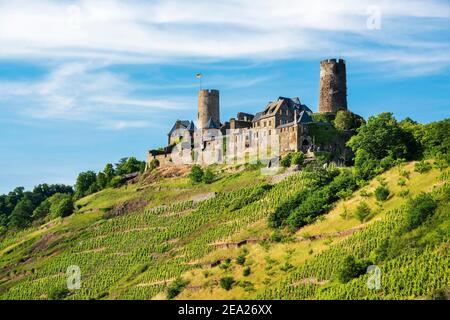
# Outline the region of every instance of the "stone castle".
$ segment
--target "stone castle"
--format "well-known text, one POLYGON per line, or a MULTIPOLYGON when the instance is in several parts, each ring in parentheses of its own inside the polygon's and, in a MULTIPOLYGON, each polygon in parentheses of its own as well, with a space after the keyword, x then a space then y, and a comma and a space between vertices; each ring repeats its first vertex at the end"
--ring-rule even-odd
MULTIPOLYGON (((201 89, 198 93, 198 105, 197 124, 188 120, 177 120, 168 134, 168 147, 156 150, 149 150, 147 158, 148 165, 156 159, 160 165, 172 165, 180 163, 180 158, 174 161, 174 157, 181 156, 183 150, 190 150, 184 153, 184 164, 195 158, 194 163, 209 164, 226 161, 225 148, 229 157, 235 158, 239 154, 245 154, 252 146, 264 144, 270 140, 277 150, 272 150, 272 154, 282 156, 286 153, 300 151, 307 153, 313 153, 319 151, 327 151, 332 152, 338 149, 345 149, 345 141, 335 141, 331 143, 324 143, 316 141, 312 127, 319 127, 326 131, 332 125, 328 122, 316 120, 312 110, 302 103, 299 98, 280 97, 275 101, 269 102, 263 110, 254 114, 239 112, 236 117, 224 122, 220 118, 220 98, 218 90, 201 89)), ((343 59, 328 59, 320 62, 319 114, 328 115, 347 109, 346 64, 343 59)))

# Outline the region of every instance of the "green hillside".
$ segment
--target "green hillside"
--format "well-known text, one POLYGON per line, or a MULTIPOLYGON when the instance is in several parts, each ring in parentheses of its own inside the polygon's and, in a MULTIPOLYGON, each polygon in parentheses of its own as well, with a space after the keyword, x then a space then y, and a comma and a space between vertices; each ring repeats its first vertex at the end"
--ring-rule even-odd
POLYGON ((181 292, 176 298, 268 298, 272 299, 325 298, 423 298, 449 288, 449 240, 448 183, 449 173, 435 168, 425 173, 414 172, 414 163, 409 164, 393 168, 347 198, 336 203, 333 210, 313 223, 292 234, 274 231, 267 226, 267 216, 295 194, 315 184, 314 172, 300 171, 273 185, 271 177, 262 176, 257 168, 238 169, 234 172, 223 172, 212 185, 193 185, 186 176, 162 179, 148 184, 144 181, 117 189, 107 189, 78 201, 79 212, 69 217, 55 219, 44 225, 7 235, 1 242, 0 251, 1 278, 0 299, 154 299, 167 298, 167 287, 181 292), (365 286, 366 276, 362 276, 343 284, 336 281, 336 271, 348 253, 358 259, 369 258, 390 235, 392 239, 392 254, 377 262, 383 273, 382 291, 368 291, 365 286), (408 232, 396 231, 404 222, 407 197, 399 195, 405 189, 409 190, 412 198, 422 192, 431 192, 439 205, 433 216, 423 226, 408 232), (66 292, 66 268, 72 264, 81 268, 82 289, 66 292), (373 212, 369 220, 362 223, 353 216, 356 205, 361 199, 361 192, 373 212), (387 185, 392 195, 384 202, 378 204, 370 194, 381 181, 387 185), (138 199, 145 200, 145 207, 110 215, 122 203, 135 203, 138 199), (405 186, 399 186, 398 181, 403 170, 410 172, 405 186), (220 284, 227 277, 232 277, 233 283, 229 291, 220 284), (242 275, 245 268, 251 270, 247 276, 242 275))

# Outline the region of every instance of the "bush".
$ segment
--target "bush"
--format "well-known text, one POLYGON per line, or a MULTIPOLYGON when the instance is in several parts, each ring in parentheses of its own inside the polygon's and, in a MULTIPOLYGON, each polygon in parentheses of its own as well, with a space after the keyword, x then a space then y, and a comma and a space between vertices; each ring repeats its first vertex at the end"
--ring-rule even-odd
POLYGON ((220 287, 228 291, 232 288, 235 282, 234 278, 230 276, 226 277, 224 277, 220 279, 220 287))
POLYGON ((303 165, 305 159, 305 155, 300 151, 292 154, 291 161, 291 165, 299 165, 299 166, 303 165))
POLYGON ((408 201, 407 206, 407 211, 406 226, 407 230, 411 230, 416 228, 422 224, 427 218, 433 214, 437 207, 437 203, 430 194, 423 193, 408 201))
POLYGON ((239 255, 236 259, 236 263, 240 265, 243 265, 245 263, 246 259, 244 255, 239 255))
POLYGON ((122 181, 121 177, 117 176, 116 176, 112 178, 109 184, 109 186, 113 188, 117 188, 121 186, 122 182, 122 181))
POLYGON ((356 260, 353 256, 347 256, 344 260, 339 270, 338 271, 338 280, 342 283, 346 283, 353 279, 358 277, 362 275, 366 272, 366 267, 367 267, 365 263, 357 261, 356 260))
POLYGON ((414 169, 414 171, 420 173, 424 173, 430 171, 432 168, 431 164, 427 162, 423 161, 419 161, 421 162, 416 163, 414 169))
POLYGON ((66 298, 69 294, 69 290, 67 288, 63 287, 61 288, 57 288, 50 291, 48 295, 48 299, 51 300, 62 300, 66 298))
POLYGON ((281 158, 280 163, 281 166, 285 168, 287 168, 291 166, 292 154, 290 153, 281 158))
POLYGON ((202 181, 204 172, 203 173, 203 169, 198 165, 194 165, 191 169, 191 171, 189 175, 190 180, 195 183, 198 183, 202 181))
POLYGON ((399 186, 405 186, 406 184, 406 179, 402 177, 400 178, 399 179, 397 183, 399 186))
POLYGON ((68 216, 72 214, 74 210, 74 206, 73 201, 71 196, 66 194, 57 193, 48 199, 51 205, 50 206, 50 213, 52 217, 53 218, 60 217, 64 217, 68 216))
POLYGON ((185 281, 181 278, 180 277, 175 280, 175 281, 171 283, 167 289, 167 299, 171 300, 172 299, 179 295, 179 294, 183 288, 187 285, 187 281, 185 281))
POLYGON ((409 195, 409 189, 404 189, 406 190, 401 190, 398 194, 400 197, 405 198, 409 195))
POLYGON ((365 221, 370 215, 371 213, 371 211, 369 207, 365 202, 361 202, 357 207, 355 214, 356 218, 361 222, 365 221))
POLYGON ((249 276, 251 273, 251 268, 247 266, 247 268, 246 266, 243 270, 243 276, 249 276))
POLYGON ((204 172, 202 179, 204 183, 208 184, 212 184, 210 183, 214 182, 215 176, 213 172, 210 168, 207 168, 204 172))
POLYGON ((384 201, 388 198, 390 193, 389 189, 385 186, 380 185, 380 186, 375 189, 375 196, 378 201, 384 201))

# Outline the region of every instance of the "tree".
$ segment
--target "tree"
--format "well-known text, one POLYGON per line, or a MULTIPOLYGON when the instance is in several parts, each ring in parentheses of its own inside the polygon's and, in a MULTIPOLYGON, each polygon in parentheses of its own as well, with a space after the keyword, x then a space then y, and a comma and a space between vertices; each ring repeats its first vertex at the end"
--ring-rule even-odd
POLYGON ((107 163, 105 167, 103 172, 105 175, 108 182, 109 183, 115 175, 115 171, 113 165, 111 163, 107 163))
POLYGON ((204 172, 202 179, 204 183, 209 184, 211 184, 214 180, 215 179, 215 175, 213 171, 209 168, 207 168, 204 172))
POLYGON ((191 171, 189 175, 190 180, 195 183, 201 182, 203 177, 203 169, 198 165, 193 165, 191 169, 191 171))
POLYGON ((291 166, 291 162, 292 154, 290 153, 288 154, 287 154, 283 157, 282 157, 280 162, 281 166, 287 168, 291 166))
POLYGON ((361 222, 363 222, 371 213, 371 211, 369 207, 365 202, 361 202, 357 207, 355 214, 356 218, 361 222))
POLYGON ((66 194, 57 193, 48 199, 51 204, 50 207, 50 213, 53 218, 60 217, 65 217, 70 215, 73 213, 74 209, 73 201, 71 196, 66 194))
POLYGON ((221 288, 222 288, 228 291, 230 290, 235 282, 234 278, 229 276, 228 276, 220 279, 220 284, 221 288))
POLYGON ((106 188, 109 182, 107 176, 104 172, 99 172, 97 175, 96 184, 100 190, 106 188))
POLYGON ((347 283, 348 282, 354 278, 358 277, 363 274, 364 274, 366 270, 366 266, 361 262, 356 261, 354 257, 350 255, 345 258, 339 270, 338 271, 338 280, 343 283, 347 283))
POLYGON ((351 130, 359 128, 361 125, 365 124, 365 122, 363 118, 349 111, 345 110, 341 110, 337 112, 336 117, 334 121, 334 125, 337 130, 344 131, 351 130))
POLYGON ((31 221, 31 217, 34 209, 32 202, 29 199, 25 198, 18 202, 11 214, 9 224, 10 227, 18 229, 22 229, 25 228, 30 225, 31 221))
POLYGON ((390 192, 388 188, 385 186, 381 185, 377 187, 374 192, 375 196, 378 201, 386 201, 389 196, 390 192))
POLYGON ((305 159, 305 155, 300 151, 298 152, 293 153, 291 160, 291 164, 295 165, 299 165, 299 166, 303 165, 305 159))
POLYGON ((122 175, 129 174, 137 172, 143 172, 145 168, 145 163, 146 162, 137 160, 135 157, 131 157, 127 158, 122 158, 116 165, 116 174, 118 175, 122 175))
POLYGON ((95 172, 91 171, 85 171, 87 172, 82 172, 78 175, 75 186, 76 193, 76 197, 79 198, 89 194, 88 191, 91 187, 91 192, 92 190, 91 186, 96 183, 96 181, 97 177, 95 172))
POLYGON ((407 217, 406 222, 406 226, 407 230, 411 230, 416 228, 422 224, 427 218, 433 214, 437 207, 437 203, 429 193, 423 193, 418 195, 418 196, 414 198, 409 200, 406 207, 407 217))
POLYGON ((410 134, 401 128, 391 113, 382 113, 377 116, 370 117, 366 125, 364 125, 357 129, 357 134, 351 138, 347 144, 349 145, 356 154, 360 150, 364 151, 370 159, 380 160, 390 155, 394 160, 402 158, 407 159, 411 159, 414 152, 410 143, 410 134))
POLYGON ((32 216, 33 220, 40 219, 44 218, 44 217, 50 213, 50 209, 51 203, 49 200, 50 199, 46 199, 40 203, 38 207, 34 210, 32 216))

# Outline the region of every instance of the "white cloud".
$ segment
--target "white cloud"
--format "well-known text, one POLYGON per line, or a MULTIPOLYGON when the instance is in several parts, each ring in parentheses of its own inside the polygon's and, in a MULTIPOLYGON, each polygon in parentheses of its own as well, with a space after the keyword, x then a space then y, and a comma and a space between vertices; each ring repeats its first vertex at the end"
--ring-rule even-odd
MULTIPOLYGON (((64 59, 73 58, 120 62, 146 62, 171 61, 188 58, 211 59, 245 58, 252 59, 281 59, 291 57, 315 58, 337 54, 364 59, 370 57, 361 54, 367 46, 372 46, 369 56, 382 56, 386 50, 385 45, 395 52, 395 63, 410 65, 409 54, 415 54, 426 58, 443 51, 448 52, 448 44, 444 45, 437 40, 427 40, 426 29, 436 21, 437 31, 445 32, 449 25, 439 26, 442 21, 447 21, 450 16, 450 4, 444 1, 397 0, 393 1, 377 0, 279 0, 189 1, 183 0, 145 1, 98 1, 88 0, 71 2, 46 0, 38 2, 19 1, 0 1, 0 57, 7 58, 13 57, 64 59), (366 30, 367 7, 374 5, 381 9, 383 23, 381 30, 366 30), (433 48, 426 52, 421 51, 420 42, 433 48), (398 24, 403 24, 403 28, 397 28, 398 24)), ((450 57, 443 62, 448 66, 450 57)))

